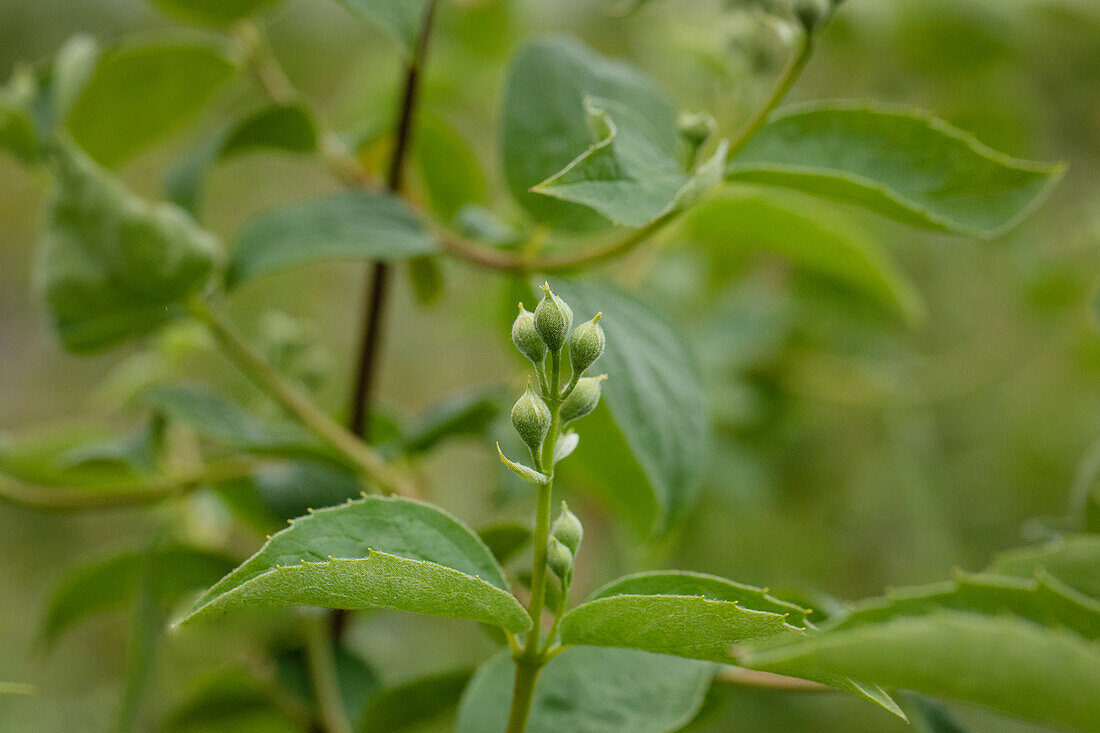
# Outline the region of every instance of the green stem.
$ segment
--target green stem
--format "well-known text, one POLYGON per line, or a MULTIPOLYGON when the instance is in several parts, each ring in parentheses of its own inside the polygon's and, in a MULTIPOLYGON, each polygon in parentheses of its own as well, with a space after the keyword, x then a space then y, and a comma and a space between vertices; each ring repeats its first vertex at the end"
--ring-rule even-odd
POLYGON ((335 421, 315 405, 294 386, 286 381, 256 353, 224 315, 197 298, 191 305, 191 313, 209 328, 229 358, 233 360, 241 370, 289 413, 340 453, 362 472, 364 476, 386 494, 411 493, 407 482, 395 472, 377 452, 335 421))
POLYGON ((516 670, 512 704, 506 733, 521 733, 525 730, 531 707, 536 682, 542 668, 543 663, 530 663, 521 658, 516 660, 516 670))
POLYGON ((765 124, 769 115, 784 98, 800 75, 813 52, 813 45, 811 37, 807 32, 800 37, 799 46, 780 76, 770 96, 753 117, 742 129, 731 143, 728 154, 730 160, 739 153, 765 124))
POLYGON ((334 653, 334 646, 329 634, 329 625, 324 617, 310 611, 302 616, 306 645, 306 652, 310 673, 321 721, 327 733, 352 733, 352 728, 346 716, 339 688, 339 682, 334 653))

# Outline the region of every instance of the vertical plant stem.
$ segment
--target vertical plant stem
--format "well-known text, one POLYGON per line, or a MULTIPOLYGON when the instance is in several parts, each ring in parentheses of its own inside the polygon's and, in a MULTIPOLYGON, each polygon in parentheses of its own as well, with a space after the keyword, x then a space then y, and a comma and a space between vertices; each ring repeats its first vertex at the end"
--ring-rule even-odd
POLYGON ((512 706, 510 710, 508 725, 506 733, 521 733, 525 730, 531 707, 535 686, 543 665, 539 663, 531 663, 521 658, 516 660, 516 670, 512 706))
MULTIPOLYGON (((363 327, 359 351, 359 358, 349 419, 349 428, 356 434, 369 439, 369 418, 377 375, 383 325, 391 277, 390 264, 380 260, 372 264, 368 278, 364 309, 363 327)), ((421 76, 426 57, 438 0, 429 0, 425 6, 416 42, 405 70, 402 99, 395 127, 395 139, 385 185, 390 192, 398 193, 403 189, 405 165, 410 144, 419 95, 421 76)))
POLYGON ((353 733, 353 729, 347 719, 340 694, 338 674, 335 661, 333 640, 329 637, 328 628, 322 616, 312 612, 308 612, 303 615, 303 625, 305 634, 307 659, 321 722, 327 733, 353 733))

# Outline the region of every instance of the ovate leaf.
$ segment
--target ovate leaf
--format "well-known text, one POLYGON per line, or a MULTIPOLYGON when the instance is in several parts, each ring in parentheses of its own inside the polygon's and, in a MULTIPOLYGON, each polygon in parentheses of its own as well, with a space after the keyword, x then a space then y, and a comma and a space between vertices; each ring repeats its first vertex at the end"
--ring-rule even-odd
POLYGON ((562 640, 563 644, 627 647, 703 660, 733 663, 731 652, 734 645, 766 640, 794 638, 804 635, 805 610, 767 596, 765 591, 711 576, 683 573, 653 573, 625 578, 598 592, 592 598, 569 612, 562 621, 562 640))
POLYGON ((181 209, 169 204, 151 204, 129 192, 121 184, 75 149, 61 146, 54 157, 56 183, 47 214, 47 223, 39 254, 37 278, 55 330, 66 349, 83 352, 105 348, 123 340, 148 333, 184 313, 187 300, 207 283, 219 253, 218 243, 181 209))
POLYGON ((262 215, 248 223, 239 236, 228 267, 227 283, 231 288, 254 277, 301 264, 337 258, 353 258, 395 260, 430 253, 434 248, 433 240, 405 204, 389 194, 350 191, 297 204, 262 215))
POLYGON ((628 520, 642 533, 661 529, 691 503, 698 491, 709 452, 709 412, 697 366, 684 339, 675 326, 642 301, 607 285, 592 281, 564 280, 553 282, 553 289, 573 308, 578 320, 586 320, 597 312, 603 312, 602 325, 607 335, 606 349, 594 369, 612 376, 603 384, 603 399, 615 424, 611 432, 620 434, 631 452, 642 481, 631 481, 616 470, 611 482, 598 463, 603 461, 602 441, 614 439, 589 422, 574 458, 590 465, 579 468, 601 479, 601 491, 623 509, 628 520))
POLYGON ((487 184, 477 154, 460 134, 440 118, 428 116, 420 121, 414 137, 416 163, 421 175, 422 184, 432 211, 441 222, 452 222, 460 209, 466 205, 485 203, 487 184))
POLYGON ((817 103, 780 109, 727 167, 727 178, 787 187, 859 205, 915 226, 988 238, 1014 227, 1043 201, 1060 177, 1065 167, 1015 159, 982 145, 973 136, 925 113, 864 105, 837 103, 817 103))
POLYGON ((189 591, 207 586, 233 567, 234 561, 225 555, 182 545, 170 545, 143 552, 129 552, 78 568, 64 577, 55 589, 47 606, 42 632, 45 641, 52 643, 66 630, 81 620, 96 613, 118 607, 135 598, 143 572, 147 573, 146 580, 154 599, 163 605, 173 602, 189 591))
POLYGON ((863 600, 849 613, 830 624, 829 629, 848 628, 885 621, 898 616, 924 615, 938 609, 948 609, 993 615, 1012 614, 1047 627, 1061 627, 1093 640, 1100 639, 1100 603, 1069 588, 1050 578, 1026 579, 959 573, 954 580, 919 587, 892 589, 884 598, 863 600))
POLYGON ((260 551, 207 592, 184 621, 246 606, 310 605, 351 609, 377 607, 472 620, 498 625, 513 631, 523 631, 531 624, 525 610, 509 592, 500 566, 478 537, 452 517, 432 506, 411 500, 373 496, 316 512, 298 520, 271 538, 260 551))
POLYGON ((1044 571, 1073 588, 1093 598, 1100 599, 1100 535, 1068 535, 1051 543, 1004 552, 996 555, 986 572, 1021 577, 1034 577, 1038 571, 1044 571))
POLYGON ((411 729, 442 714, 456 705, 474 671, 467 669, 460 669, 430 675, 380 690, 371 696, 362 712, 356 733, 397 733, 411 729))
POLYGON ((898 688, 985 705, 1010 714, 1087 731, 1100 731, 1100 646, 1068 631, 1046 628, 1012 616, 992 616, 946 611, 923 616, 895 618, 887 622, 821 633, 794 644, 745 652, 740 659, 745 666, 793 676, 840 674, 898 688))
POLYGON ((294 424, 285 421, 265 419, 248 411, 228 398, 206 387, 162 384, 147 389, 142 396, 143 401, 168 418, 186 424, 202 436, 240 450, 281 455, 306 454, 325 454, 325 449, 313 437, 294 424))
POLYGON ((280 0, 149 0, 167 14, 187 21, 216 26, 226 25, 274 4, 280 0))
POLYGON ((681 231, 689 241, 704 246, 716 262, 727 261, 732 255, 759 251, 773 253, 812 273, 823 277, 870 298, 911 322, 920 320, 924 314, 924 304, 915 286, 886 250, 855 222, 834 211, 810 205, 805 201, 788 200, 745 190, 734 190, 725 192, 699 205, 686 215, 681 231))
POLYGON ((216 89, 233 74, 235 66, 224 54, 209 46, 190 44, 166 44, 123 47, 105 53, 69 113, 67 121, 71 136, 93 159, 107 166, 117 165, 178 127, 198 113, 216 89))
POLYGON ((252 151, 267 150, 300 153, 307 153, 316 150, 317 134, 314 121, 306 108, 298 104, 275 104, 257 111, 217 132, 207 141, 201 144, 171 170, 165 180, 165 189, 171 200, 192 212, 198 211, 204 178, 208 170, 215 162, 227 160, 252 151))
POLYGON ((414 46, 423 14, 426 0, 339 0, 348 10, 371 23, 378 26, 398 42, 403 51, 410 52, 414 46))
MULTIPOLYGON (((601 217, 577 204, 532 193, 528 190, 562 171, 594 142, 584 101, 586 96, 599 98, 602 109, 625 110, 631 121, 638 121, 649 157, 675 158, 678 144, 675 107, 650 79, 628 65, 604 58, 571 38, 552 38, 528 44, 518 52, 508 73, 504 93, 501 136, 503 169, 506 182, 515 199, 539 222, 566 229, 583 230, 601 226, 601 217)), ((640 136, 631 131, 631 139, 640 136)))
POLYGON ((640 117, 635 111, 612 100, 585 96, 584 103, 591 125, 600 135, 586 150, 563 169, 531 189, 534 192, 591 207, 614 223, 641 227, 679 208, 689 205, 720 180, 725 164, 728 144, 723 140, 717 151, 694 172, 685 172, 676 157, 659 145, 663 135, 651 128, 650 121, 640 117))
MULTIPOLYGON (((633 650, 578 647, 565 650, 549 662, 538 678, 526 733, 623 733, 670 733, 686 725, 699 710, 714 670, 714 664, 633 650)), ((502 733, 506 730, 514 675, 514 664, 509 654, 503 652, 493 657, 477 671, 462 698, 455 727, 456 733, 502 733)))

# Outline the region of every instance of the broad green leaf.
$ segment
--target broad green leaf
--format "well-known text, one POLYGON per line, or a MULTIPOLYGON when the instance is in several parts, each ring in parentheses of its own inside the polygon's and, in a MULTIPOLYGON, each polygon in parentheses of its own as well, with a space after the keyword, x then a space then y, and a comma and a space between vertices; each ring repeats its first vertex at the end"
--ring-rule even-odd
POLYGON ((421 119, 414 136, 415 160, 431 210, 437 219, 443 222, 452 222, 459 210, 468 205, 485 203, 487 184, 477 155, 463 137, 439 117, 428 116, 421 119))
POLYGON ((420 454, 429 451, 444 440, 457 437, 484 435, 492 423, 502 411, 501 394, 496 390, 471 390, 453 395, 429 407, 406 426, 401 437, 396 442, 396 446, 405 454, 420 454))
POLYGON ((64 577, 54 591, 46 608, 42 634, 46 643, 52 643, 65 631, 81 620, 96 613, 121 606, 136 596, 143 572, 147 572, 148 581, 154 597, 159 603, 166 604, 173 602, 186 592, 207 586, 230 570, 235 563, 225 555, 182 545, 170 545, 143 552, 129 552, 95 563, 79 567, 64 577))
POLYGON ((340 3, 353 13, 379 27, 397 41, 404 52, 409 53, 414 47, 427 0, 339 0, 340 3))
POLYGON ((925 113, 849 103, 814 103, 780 109, 727 167, 727 178, 787 187, 865 207, 914 226, 981 237, 993 237, 1015 226, 1041 203, 1062 175, 1064 165, 1050 165, 1015 159, 984 146, 971 135, 925 113))
POLYGON ((162 446, 163 430, 161 421, 153 419, 145 422, 129 432, 121 435, 77 444, 59 456, 58 468, 63 469, 97 464, 114 465, 128 467, 139 473, 151 473, 155 470, 156 462, 162 446))
MULTIPOLYGON (((610 286, 592 281, 560 280, 553 283, 553 290, 571 306, 579 323, 602 311, 601 323, 607 335, 606 351, 593 369, 611 375, 603 386, 603 397, 615 425, 631 451, 644 479, 639 484, 620 473, 614 484, 603 486, 603 491, 627 513, 627 518, 641 534, 660 530, 687 508, 698 492, 709 453, 709 411, 696 364, 679 330, 645 303, 610 286)), ((603 460, 602 443, 615 437, 594 426, 590 416, 573 461, 583 457, 586 463, 603 460)))
POLYGON ((229 24, 265 8, 276 4, 280 0, 150 0, 151 3, 169 15, 184 20, 203 24, 220 26, 229 24))
POLYGON ((131 460, 83 460, 81 453, 89 446, 95 446, 118 437, 105 435, 101 430, 74 426, 55 426, 16 436, 6 435, 0 438, 0 473, 33 484, 76 487, 101 485, 139 480, 143 477, 142 471, 131 460))
POLYGON ((363 487, 357 474, 352 470, 327 461, 300 459, 296 460, 266 462, 257 468, 249 478, 219 486, 219 492, 231 506, 248 514, 256 514, 255 501, 260 505, 257 519, 275 518, 279 527, 287 520, 302 516, 311 510, 335 505, 361 495, 363 487))
POLYGON ((760 251, 774 253, 809 271, 869 297, 911 322, 921 321, 925 313, 924 304, 915 286, 884 248, 855 222, 837 212, 794 199, 786 200, 754 191, 730 190, 701 204, 688 213, 681 227, 681 234, 693 243, 703 245, 716 263, 727 261, 732 255, 760 251))
POLYGON ((477 536, 451 516, 430 505, 406 499, 371 496, 336 507, 319 510, 271 537, 261 550, 205 593, 184 621, 246 606, 307 605, 352 609, 376 607, 474 620, 497 625, 513 631, 524 631, 531 624, 525 610, 509 592, 500 566, 477 536))
POLYGON ((628 65, 602 57, 571 38, 549 38, 529 44, 518 51, 508 73, 503 100, 501 139, 504 177, 509 189, 518 202, 539 222, 564 229, 585 230, 606 225, 600 217, 583 206, 530 192, 531 188, 560 172, 592 145, 593 139, 584 102, 586 95, 600 99, 605 108, 615 104, 615 110, 628 110, 632 120, 644 121, 646 143, 653 153, 672 160, 677 155, 676 108, 650 79, 628 65))
POLYGON ((532 540, 533 532, 525 525, 514 523, 500 523, 478 529, 478 535, 490 550, 499 563, 503 566, 510 560, 532 540))
POLYGON ((991 616, 943 611, 924 616, 895 618, 887 622, 821 633, 798 642, 772 649, 749 650, 740 654, 743 666, 794 676, 839 674, 927 694, 980 704, 1022 717, 1088 731, 1100 731, 1100 646, 1075 634, 1058 629, 1050 629, 1010 616, 991 616))
POLYGON ((115 166, 177 128, 197 114, 218 87, 234 73, 235 65, 223 54, 211 46, 177 43, 123 47, 105 52, 67 116, 68 129, 74 140, 94 159, 103 165, 115 166))
MULTIPOLYGON (((786 606, 758 589, 748 588, 712 577, 675 574, 656 574, 623 580, 570 611, 562 620, 562 644, 627 647, 659 653, 726 663, 735 663, 731 651, 735 645, 767 640, 794 639, 807 633, 804 628, 788 623, 788 614, 757 610, 751 602, 761 600, 768 606, 786 606)), ((803 617, 802 609, 793 608, 797 617, 803 617)))
POLYGON ((1100 599, 1100 535, 1068 535, 1051 543, 1004 552, 995 556, 986 572, 1021 577, 1034 577, 1038 571, 1044 571, 1078 591, 1096 599, 1100 599))
POLYGON ((287 717, 288 705, 285 700, 280 704, 281 690, 272 682, 258 679, 248 668, 227 668, 202 679, 189 693, 183 703, 166 716, 161 729, 165 733, 301 733, 302 727, 309 719, 309 710, 304 706, 299 710, 291 706, 290 711, 298 713, 298 720, 287 717))
POLYGON ((1049 578, 1019 579, 990 575, 958 573, 954 580, 917 587, 891 589, 884 598, 869 599, 861 602, 849 613, 828 626, 829 630, 847 628, 885 621, 898 616, 924 615, 939 608, 993 615, 1012 614, 1047 627, 1061 627, 1093 640, 1100 639, 1100 603, 1049 578))
POLYGON ((406 205, 390 194, 350 191, 297 204, 261 215, 247 224, 239 236, 228 267, 227 284, 232 288, 246 280, 275 271, 316 261, 339 258, 402 259, 430 253, 434 248, 433 240, 406 205))
POLYGON ((561 170, 532 188, 534 192, 587 206, 594 209, 613 223, 636 227, 644 226, 673 211, 689 205, 721 180, 728 148, 727 141, 722 141, 715 153, 694 172, 685 172, 680 162, 651 139, 662 137, 650 129, 650 122, 628 107, 611 100, 585 96, 584 103, 592 125, 600 135, 586 150, 561 170))
MULTIPOLYGON (((670 733, 686 725, 698 712, 713 674, 714 664, 627 649, 578 647, 566 650, 551 660, 541 673, 535 688, 527 733, 670 733)), ((508 653, 500 653, 489 660, 475 673, 460 702, 455 733, 504 733, 507 726, 509 707, 514 680, 514 663, 508 653)))
POLYGON ((218 243, 183 211, 170 204, 151 204, 131 193, 81 153, 69 147, 61 147, 54 158, 55 188, 48 208, 46 229, 40 246, 36 275, 55 330, 65 348, 79 352, 93 351, 147 333, 184 314, 187 300, 207 283, 219 254, 218 243))
POLYGON ((142 400, 159 413, 173 420, 186 424, 202 436, 234 448, 252 452, 282 455, 325 455, 326 449, 296 424, 281 420, 265 419, 248 411, 227 397, 204 386, 161 384, 150 388, 143 393, 142 400))
POLYGON ((199 208, 204 176, 213 164, 253 151, 266 150, 299 153, 313 152, 317 145, 317 133, 314 121, 306 108, 298 104, 276 105, 263 108, 224 128, 192 151, 172 169, 166 177, 164 185, 170 199, 190 212, 196 212, 199 208))
POLYGON ((906 692, 901 694, 901 698, 904 702, 904 707, 914 730, 920 733, 966 733, 969 729, 959 721, 955 717, 947 707, 929 697, 906 692))
POLYGON ((362 712, 356 733, 397 733, 411 729, 442 714, 457 704, 473 673, 468 668, 429 675, 380 690, 371 696, 362 712))

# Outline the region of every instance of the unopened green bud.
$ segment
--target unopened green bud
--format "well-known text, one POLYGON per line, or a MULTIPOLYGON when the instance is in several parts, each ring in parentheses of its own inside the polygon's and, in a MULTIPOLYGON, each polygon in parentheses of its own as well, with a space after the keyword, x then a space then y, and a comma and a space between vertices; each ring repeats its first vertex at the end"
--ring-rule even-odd
POLYGON ((694 149, 701 147, 717 132, 717 122, 713 116, 705 112, 682 112, 678 119, 678 129, 680 137, 694 149))
POLYGON ((599 403, 602 382, 607 379, 607 375, 602 375, 595 377, 586 377, 580 379, 573 390, 561 405, 560 416, 563 422, 567 423, 585 416, 591 413, 599 403))
POLYGON ((567 578, 571 575, 574 562, 573 554, 566 545, 556 538, 552 537, 548 540, 547 555, 547 564, 553 573, 563 580, 567 578))
POLYGON ((813 33, 829 15, 833 4, 826 0, 799 0, 794 7, 795 15, 807 33, 813 33))
POLYGON ((532 388, 529 382, 526 390, 512 408, 511 416, 514 427, 524 442, 531 450, 534 455, 539 455, 551 424, 551 414, 549 409, 542 399, 532 388))
POLYGON ((573 321, 573 315, 569 306, 560 298, 551 292, 548 282, 541 287, 545 294, 537 306, 534 315, 535 328, 543 341, 552 353, 559 351, 565 342, 573 321))
POLYGON ((574 375, 582 375, 599 357, 605 348, 605 334, 598 322, 602 318, 602 313, 597 313, 591 320, 580 325, 573 333, 570 339, 570 359, 574 375))
POLYGON ((536 365, 542 364, 547 351, 546 346, 535 327, 534 315, 525 309, 522 303, 518 303, 519 313, 512 326, 512 340, 518 350, 528 359, 536 365))
POLYGON ((579 519, 568 508, 565 502, 562 502, 561 512, 555 520, 551 528, 551 535, 567 547, 574 556, 577 552, 583 537, 583 528, 579 519))

